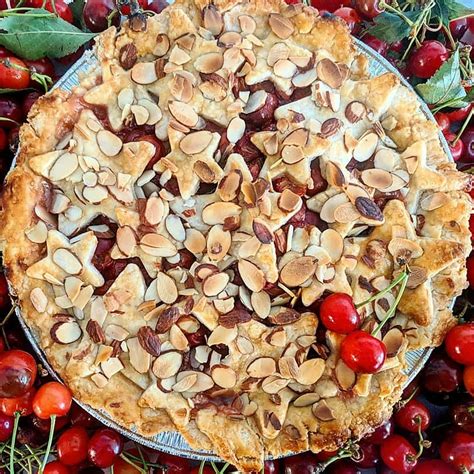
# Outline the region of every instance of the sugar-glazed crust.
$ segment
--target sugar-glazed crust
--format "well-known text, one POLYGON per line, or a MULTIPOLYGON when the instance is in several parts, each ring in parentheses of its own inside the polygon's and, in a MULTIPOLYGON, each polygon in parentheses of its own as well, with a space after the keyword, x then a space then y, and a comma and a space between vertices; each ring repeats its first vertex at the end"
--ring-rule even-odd
MULTIPOLYGON (((9 174, 2 198, 4 262, 15 297, 28 324, 35 331, 50 362, 79 400, 107 411, 116 422, 147 436, 178 429, 193 448, 209 449, 247 473, 261 469, 265 454, 279 455, 306 450, 334 449, 351 438, 360 438, 388 417, 403 388, 406 350, 439 344, 454 320, 449 307, 466 284, 464 259, 470 253, 468 177, 457 171, 441 148, 436 125, 425 118, 415 97, 392 73, 373 78, 366 73, 366 60, 358 55, 346 27, 336 18, 321 18, 314 8, 271 0, 229 1, 179 0, 159 15, 148 18, 145 27, 110 28, 97 39, 98 67, 70 94, 57 90, 38 100, 20 132, 21 146, 15 169, 9 174), (383 368, 375 374, 354 374, 339 357, 343 337, 318 325, 317 302, 328 292, 348 292, 358 304, 388 285, 407 264, 411 275, 397 311, 379 336, 392 346, 383 368)), ((395 296, 391 293, 361 308, 364 330, 371 330, 395 296)))

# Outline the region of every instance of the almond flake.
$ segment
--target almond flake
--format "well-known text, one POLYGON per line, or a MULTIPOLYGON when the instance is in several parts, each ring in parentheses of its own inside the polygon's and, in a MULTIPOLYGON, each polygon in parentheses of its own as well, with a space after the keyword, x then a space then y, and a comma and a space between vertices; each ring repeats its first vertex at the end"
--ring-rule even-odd
POLYGON ((275 75, 280 77, 289 79, 293 77, 297 71, 297 66, 293 63, 287 59, 279 59, 274 65, 273 70, 275 75))
POLYGON ((293 401, 293 405, 296 407, 304 407, 312 405, 318 401, 319 401, 320 397, 317 393, 305 393, 293 401))
POLYGON ((91 376, 91 380, 95 383, 98 388, 104 388, 108 383, 108 379, 104 375, 99 373, 96 373, 91 376))
POLYGON ((129 335, 129 332, 122 327, 118 325, 114 324, 109 324, 105 329, 105 333, 108 338, 115 340, 122 341, 126 340, 129 335))
POLYGON ((171 377, 177 374, 181 366, 183 360, 183 356, 179 352, 171 351, 160 355, 154 362, 152 368, 153 373, 160 379, 163 379, 171 377))
POLYGON ((224 25, 223 19, 221 13, 217 10, 216 6, 212 4, 207 4, 203 9, 203 22, 204 28, 211 32, 213 36, 218 36, 222 32, 224 25))
POLYGON ((130 109, 135 119, 135 123, 139 126, 146 124, 149 118, 149 113, 147 109, 143 106, 141 105, 131 105, 130 109))
POLYGON ((220 386, 220 387, 229 389, 235 387, 237 380, 237 376, 234 370, 230 367, 223 365, 219 364, 212 367, 211 372, 211 376, 216 385, 220 386))
POLYGON ((267 64, 272 67, 280 60, 287 60, 289 56, 290 51, 287 45, 281 42, 273 45, 270 49, 267 56, 267 64))
POLYGON ((118 227, 116 235, 116 242, 119 249, 125 256, 130 256, 133 252, 135 248, 136 244, 136 239, 135 234, 131 227, 126 226, 124 227, 118 227))
POLYGON ((280 281, 289 288, 299 286, 311 277, 315 272, 317 265, 315 258, 308 256, 298 257, 288 262, 280 271, 280 281))
POLYGON ((278 199, 278 207, 283 211, 287 213, 292 212, 301 206, 301 197, 289 189, 284 189, 279 198, 278 199))
POLYGON ((118 155, 122 149, 123 144, 121 139, 117 136, 111 132, 107 130, 102 130, 97 133, 97 142, 100 149, 106 156, 112 157, 118 155))
POLYGON ((169 240, 165 237, 158 234, 149 233, 143 236, 140 242, 140 246, 143 251, 149 255, 160 257, 170 257, 176 254, 177 250, 174 244, 169 240))
POLYGON ((178 296, 178 290, 174 279, 169 276, 165 273, 159 272, 156 279, 157 291, 159 297, 164 303, 169 304, 173 304, 177 300, 178 296))
POLYGON ((295 87, 300 88, 304 88, 310 86, 312 83, 316 81, 317 77, 317 73, 315 69, 313 68, 314 69, 309 69, 309 70, 299 74, 295 75, 292 79, 292 83, 295 87))
POLYGON ((401 238, 393 238, 388 245, 388 250, 398 264, 402 265, 408 262, 409 260, 418 258, 423 254, 423 250, 421 246, 417 243, 413 241, 407 239, 401 238))
POLYGON ((216 296, 225 289, 229 281, 229 274, 222 272, 220 273, 216 273, 209 276, 203 281, 202 285, 203 293, 207 296, 211 297, 212 296, 216 296))
POLYGON ((276 394, 288 385, 289 381, 288 379, 281 378, 277 376, 269 376, 262 381, 262 389, 265 393, 272 394, 276 394))
POLYGON ((361 216, 354 205, 350 202, 341 205, 337 207, 334 211, 334 218, 336 222, 343 223, 350 223, 358 220, 361 216))
POLYGON ((223 57, 221 53, 207 53, 202 55, 201 55, 195 60, 194 65, 195 69, 199 72, 206 74, 210 74, 215 72, 222 68, 223 64, 223 57))
POLYGON ((285 355, 278 359, 278 370, 281 376, 288 379, 292 379, 296 378, 299 369, 296 361, 294 357, 285 355))
POLYGON ((300 128, 293 131, 286 136, 281 145, 292 145, 304 147, 306 146, 309 138, 309 131, 304 128, 300 128))
POLYGON ((322 220, 328 223, 334 223, 335 219, 334 214, 336 209, 341 205, 349 202, 348 198, 345 193, 340 193, 333 196, 326 200, 322 207, 320 212, 320 216, 322 220))
POLYGON ((370 132, 359 139, 359 140, 353 151, 353 156, 356 161, 361 162, 367 161, 374 153, 378 144, 379 137, 376 133, 370 132))
POLYGON ((326 401, 325 400, 321 400, 313 405, 312 408, 312 412, 315 417, 322 421, 331 421, 335 419, 334 414, 330 407, 328 406, 326 401))
POLYGON ((38 287, 36 287, 31 290, 30 295, 30 300, 34 308, 40 313, 44 313, 46 310, 48 303, 48 299, 42 289, 38 287))
POLYGON ((165 223, 166 229, 173 238, 179 242, 183 242, 186 238, 186 231, 180 218, 177 215, 171 214, 166 217, 165 223))
POLYGON ((450 200, 449 196, 445 193, 441 192, 437 192, 428 195, 421 200, 420 205, 423 210, 428 211, 432 211, 437 209, 447 204, 450 200))
POLYGON ((185 376, 178 382, 173 385, 172 390, 176 392, 184 392, 188 391, 196 384, 198 377, 198 373, 190 373, 185 376))
POLYGON ((210 259, 214 261, 219 261, 223 259, 226 255, 230 248, 232 240, 230 232, 223 230, 222 226, 216 225, 209 230, 207 238, 207 253, 210 259))
POLYGON ((273 133, 270 137, 266 138, 263 144, 265 150, 267 154, 271 156, 277 154, 279 149, 279 141, 277 133, 273 133))
POLYGON ((244 134, 246 125, 244 121, 239 117, 234 117, 229 123, 227 130, 227 137, 230 143, 235 143, 241 139, 244 134))
POLYGON ((387 332, 383 338, 383 342, 387 350, 387 357, 396 357, 400 351, 401 348, 404 342, 404 336, 402 331, 398 328, 394 327, 387 332))
POLYGON ((270 28, 276 36, 282 39, 288 39, 292 35, 294 31, 294 27, 290 19, 286 18, 279 14, 275 13, 271 13, 268 20, 270 28))
POLYGON ((346 107, 345 111, 345 115, 347 119, 350 123, 356 123, 364 118, 367 112, 365 105, 362 102, 354 101, 349 103, 346 107))
POLYGON ((247 372, 251 377, 260 378, 264 378, 273 375, 276 371, 276 364, 273 358, 267 357, 262 357, 255 359, 251 362, 247 368, 247 372))
POLYGON ((239 274, 247 288, 254 292, 258 292, 262 290, 266 282, 264 274, 256 265, 252 263, 247 260, 239 260, 238 265, 239 274))
POLYGON ((49 178, 53 181, 59 181, 65 179, 74 173, 77 168, 79 163, 77 155, 74 153, 64 153, 55 161, 48 173, 49 178))
POLYGON ((258 90, 251 94, 243 110, 243 114, 249 114, 254 112, 260 109, 265 105, 268 95, 267 91, 262 90, 258 90))
POLYGON ((217 202, 208 205, 203 209, 202 214, 202 219, 204 223, 209 225, 224 224, 225 219, 232 216, 237 216, 241 214, 242 208, 238 205, 234 203, 230 202, 217 202))
POLYGON ((64 282, 64 285, 66 294, 72 303, 76 300, 80 293, 82 285, 82 281, 79 278, 71 276, 72 277, 67 277, 64 282))
POLYGON ((379 190, 383 190, 390 187, 393 183, 393 178, 391 173, 382 169, 377 169, 369 169, 362 171, 361 178, 362 182, 368 186, 379 190))
POLYGON ((174 325, 170 328, 169 339, 174 348, 180 351, 184 351, 189 349, 189 345, 188 341, 186 337, 182 331, 177 325, 174 325))
POLYGON ((172 49, 169 56, 169 60, 170 62, 180 66, 185 64, 191 60, 191 58, 188 53, 187 53, 177 45, 175 45, 172 49))
POLYGON ((251 303, 254 310, 258 317, 263 319, 267 317, 270 313, 271 305, 271 300, 269 294, 264 291, 254 292, 251 295, 251 303))
POLYGON ((266 223, 266 222, 261 219, 255 218, 252 223, 252 227, 256 237, 261 243, 265 244, 269 244, 273 242, 274 238, 273 233, 266 223))
POLYGON ((256 23, 254 19, 251 16, 247 15, 242 15, 238 17, 238 18, 239 23, 242 33, 247 34, 252 34, 255 32, 256 28, 256 23))
POLYGON ((195 229, 186 229, 186 238, 183 243, 186 248, 192 253, 196 255, 202 253, 206 247, 206 239, 203 234, 199 231, 195 229))
POLYGON ((157 80, 158 78, 154 62, 141 62, 143 63, 138 63, 134 65, 131 71, 131 76, 132 80, 138 84, 145 85, 151 84, 157 80))
POLYGON ((228 202, 233 200, 236 198, 243 179, 242 174, 240 170, 232 170, 225 176, 221 180, 218 185, 217 192, 221 200, 228 202))
POLYGON ((165 34, 158 34, 155 41, 155 45, 153 50, 153 54, 158 57, 162 57, 162 56, 166 55, 169 50, 170 46, 170 42, 169 37, 165 34))
POLYGON ((38 221, 33 227, 24 232, 25 234, 30 241, 36 243, 40 244, 46 242, 47 238, 48 230, 46 224, 42 221, 38 221))
POLYGON ((337 382, 341 389, 345 391, 349 390, 353 388, 356 382, 356 374, 340 359, 337 363, 335 369, 335 375, 337 382))
POLYGON ((238 336, 236 340, 236 344, 237 348, 240 353, 245 355, 250 354, 254 352, 254 347, 251 341, 248 339, 242 336, 238 336))
POLYGON ((327 161, 325 173, 326 173, 326 179, 328 182, 330 184, 337 187, 342 187, 346 181, 344 173, 340 166, 338 164, 331 161, 327 161))
POLYGON ((172 116, 180 123, 188 127, 192 127, 196 126, 199 120, 199 116, 194 110, 192 106, 183 102, 175 101, 170 101, 168 104, 168 108, 172 116))
POLYGON ((187 135, 181 140, 179 145, 182 152, 189 155, 198 154, 204 151, 208 147, 211 142, 212 138, 212 133, 204 130, 191 133, 187 135))
POLYGON ((72 321, 67 321, 55 323, 51 328, 50 333, 52 339, 56 342, 60 344, 68 344, 72 343, 76 341, 82 336, 82 332, 81 328, 77 322, 70 320, 72 321))
POLYGON ((341 86, 343 81, 343 77, 339 68, 333 61, 328 58, 324 58, 316 64, 316 69, 319 79, 330 87, 334 89, 339 89, 341 86))
POLYGON ((320 239, 321 245, 327 252, 331 259, 331 262, 335 263, 339 261, 342 256, 344 247, 344 241, 341 235, 336 230, 332 229, 327 229, 322 232, 320 239))
POLYGON ((82 270, 82 265, 78 258, 74 254, 68 250, 63 248, 58 248, 53 254, 52 258, 55 264, 59 266, 63 270, 68 273, 72 275, 79 274, 82 270))
POLYGON ((193 83, 192 79, 182 73, 185 71, 177 72, 172 80, 169 85, 172 96, 179 101, 187 103, 192 100, 193 94, 193 83))
POLYGON ((281 155, 284 163, 289 164, 295 164, 303 160, 305 157, 302 147, 293 145, 288 145, 283 147, 281 155))
POLYGON ((223 344, 228 345, 237 338, 238 331, 236 326, 231 328, 227 328, 223 326, 218 325, 212 332, 209 337, 207 341, 207 345, 209 346, 223 344))

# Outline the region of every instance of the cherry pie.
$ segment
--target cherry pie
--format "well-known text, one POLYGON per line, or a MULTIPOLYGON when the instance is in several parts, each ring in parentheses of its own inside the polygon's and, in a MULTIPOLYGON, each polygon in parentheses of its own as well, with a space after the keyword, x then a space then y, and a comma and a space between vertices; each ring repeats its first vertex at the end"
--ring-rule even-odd
POLYGON ((163 431, 179 431, 193 448, 210 449, 245 472, 260 470, 265 454, 279 455, 307 450, 335 449, 351 438, 363 436, 389 416, 403 389, 406 350, 437 345, 455 321, 449 307, 466 284, 464 259, 470 253, 468 176, 458 172, 441 147, 436 124, 425 118, 413 93, 392 74, 369 77, 366 58, 358 53, 344 24, 335 17, 320 17, 317 11, 301 4, 287 5, 279 0, 179 0, 158 15, 106 30, 97 40, 98 67, 69 94, 58 89, 37 101, 20 133, 21 149, 15 169, 9 174, 2 200, 5 267, 23 316, 39 338, 48 359, 79 400, 107 411, 116 422, 149 437, 163 431), (318 319, 320 302, 332 293, 348 293, 358 307, 363 338, 349 337, 359 354, 375 341, 385 352, 374 373, 356 372, 340 351, 348 335, 326 328, 318 319))

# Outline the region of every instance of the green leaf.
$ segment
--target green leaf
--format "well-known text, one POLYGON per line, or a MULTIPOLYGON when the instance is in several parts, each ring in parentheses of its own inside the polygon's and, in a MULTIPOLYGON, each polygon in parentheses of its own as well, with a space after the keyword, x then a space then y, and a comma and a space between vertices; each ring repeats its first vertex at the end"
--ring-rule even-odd
POLYGON ((81 29, 86 30, 86 29, 83 17, 83 12, 85 4, 85 0, 73 0, 72 2, 68 4, 72 11, 74 20, 75 23, 81 26, 81 29))
POLYGON ((467 7, 459 3, 454 0, 437 0, 431 12, 436 16, 440 18, 445 26, 448 26, 450 20, 471 14, 474 14, 474 10, 467 7))
MULTIPOLYGON (((390 43, 406 38, 409 34, 412 28, 410 24, 406 22, 406 20, 395 14, 387 12, 383 12, 374 18, 374 25, 367 30, 371 35, 390 43)), ((411 12, 406 12, 405 15, 409 20, 414 21, 419 14, 416 10, 411 12)))
POLYGON ((453 101, 459 99, 464 99, 466 95, 465 91, 461 84, 461 78, 459 66, 459 52, 456 50, 452 55, 450 59, 444 63, 436 73, 425 83, 417 85, 416 89, 427 104, 442 104, 449 101, 453 101))
POLYGON ((42 9, 35 9, 20 15, 8 16, 0 19, 0 44, 24 59, 33 60, 47 56, 57 58, 73 53, 81 46, 96 35, 92 33, 87 33, 42 9))

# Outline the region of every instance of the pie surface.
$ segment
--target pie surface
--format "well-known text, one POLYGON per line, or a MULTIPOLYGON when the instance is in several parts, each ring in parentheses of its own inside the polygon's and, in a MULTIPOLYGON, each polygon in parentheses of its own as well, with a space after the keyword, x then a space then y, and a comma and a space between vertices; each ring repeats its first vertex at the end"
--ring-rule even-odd
MULTIPOLYGON (((277 0, 179 1, 142 24, 111 28, 97 38, 98 67, 70 93, 56 90, 37 101, 20 133, 21 146, 15 169, 9 174, 2 198, 4 265, 24 318, 37 335, 50 362, 79 400, 107 411, 116 422, 147 436, 177 429, 195 449, 209 449, 247 473, 261 469, 264 455, 337 448, 350 438, 360 437, 388 418, 403 389, 406 350, 437 345, 455 321, 449 307, 466 284, 464 260, 470 251, 468 176, 458 172, 441 147, 437 126, 425 118, 413 93, 391 73, 372 78, 367 73, 367 60, 358 54, 344 24, 301 4, 289 6, 277 0), (387 287, 407 264, 411 274, 396 313, 380 332, 389 353, 385 363, 376 374, 354 374, 339 357, 343 337, 318 324, 318 304, 331 292, 349 293, 357 304, 387 287)), ((397 288, 359 309, 368 333, 384 316, 397 295, 397 288)))

